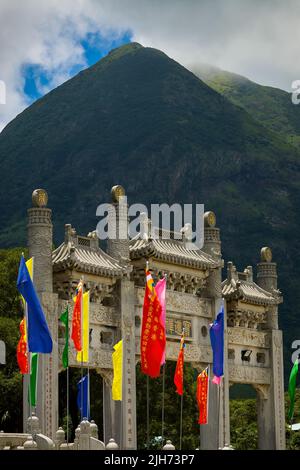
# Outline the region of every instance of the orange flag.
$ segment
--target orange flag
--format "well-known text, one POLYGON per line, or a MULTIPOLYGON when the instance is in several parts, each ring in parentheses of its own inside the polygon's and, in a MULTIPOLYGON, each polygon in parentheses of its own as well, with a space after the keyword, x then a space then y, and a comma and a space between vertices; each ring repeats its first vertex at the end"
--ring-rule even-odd
POLYGON ((160 367, 165 349, 166 341, 165 329, 162 320, 162 307, 155 289, 153 280, 150 272, 146 270, 146 277, 147 281, 144 300, 143 311, 143 315, 141 335, 141 369, 143 373, 153 378, 158 377, 160 373, 160 367))
POLYGON ((204 369, 198 376, 197 381, 197 392, 196 394, 199 412, 199 415, 198 424, 207 424, 208 422, 208 386, 209 382, 208 373, 208 369, 204 369))
POLYGON ((72 330, 71 337, 73 340, 75 348, 78 352, 82 350, 82 294, 83 288, 82 281, 80 281, 76 290, 76 296, 74 300, 75 304, 74 305, 72 320, 72 330))
POLYGON ((183 378, 184 358, 184 350, 185 346, 184 339, 184 333, 182 333, 181 338, 180 345, 180 349, 177 362, 174 378, 174 383, 177 387, 176 391, 179 395, 183 395, 183 378))
POLYGON ((26 327, 25 318, 23 318, 20 323, 20 332, 21 334, 20 339, 17 346, 17 360, 18 364, 21 374, 28 374, 29 372, 28 354, 27 351, 26 329, 26 327))

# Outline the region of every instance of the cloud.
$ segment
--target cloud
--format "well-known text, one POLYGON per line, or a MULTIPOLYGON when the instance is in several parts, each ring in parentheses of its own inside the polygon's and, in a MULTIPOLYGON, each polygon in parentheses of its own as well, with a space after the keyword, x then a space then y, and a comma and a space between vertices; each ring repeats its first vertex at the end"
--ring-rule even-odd
POLYGON ((200 63, 208 63, 244 75, 257 82, 289 89, 293 80, 300 78, 298 47, 300 40, 300 4, 297 0, 197 0, 25 0, 0 0, 0 80, 5 81, 7 92, 6 105, 0 105, 0 129, 29 103, 24 91, 24 65, 34 64, 42 68, 49 79, 47 86, 42 86, 41 91, 45 92, 68 78, 76 66, 87 67, 85 52, 82 42, 90 33, 98 33, 109 42, 128 30, 132 31, 134 40, 148 46, 159 48, 175 59, 190 68, 200 63))

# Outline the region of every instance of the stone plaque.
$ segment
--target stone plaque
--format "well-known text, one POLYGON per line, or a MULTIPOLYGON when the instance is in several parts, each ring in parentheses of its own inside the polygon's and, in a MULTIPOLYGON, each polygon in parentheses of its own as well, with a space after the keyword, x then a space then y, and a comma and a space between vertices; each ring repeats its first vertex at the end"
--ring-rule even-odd
POLYGON ((168 335, 175 336, 179 336, 182 334, 183 328, 185 332, 185 337, 192 337, 192 321, 190 320, 181 319, 173 318, 166 318, 166 334, 168 335))

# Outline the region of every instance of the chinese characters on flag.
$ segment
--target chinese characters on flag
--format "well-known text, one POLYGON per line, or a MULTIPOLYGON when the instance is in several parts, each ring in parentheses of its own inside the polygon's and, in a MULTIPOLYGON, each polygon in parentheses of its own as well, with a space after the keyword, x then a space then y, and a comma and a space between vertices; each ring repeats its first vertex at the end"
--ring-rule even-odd
POLYGON ((72 320, 72 330, 71 337, 73 340, 75 349, 78 351, 82 351, 82 309, 83 289, 82 282, 80 281, 76 290, 76 296, 74 300, 75 301, 72 320))
POLYGON ((199 416, 198 423, 201 424, 207 424, 208 422, 208 386, 209 380, 208 376, 207 369, 205 369, 198 375, 197 382, 197 392, 196 394, 199 412, 199 416))
POLYGON ((160 373, 160 368, 166 344, 165 328, 162 322, 162 307, 155 289, 151 273, 147 270, 146 275, 147 281, 144 300, 143 311, 143 315, 141 335, 141 369, 143 373, 153 378, 158 377, 160 373))
POLYGON ((180 345, 180 349, 177 362, 174 378, 174 383, 177 387, 176 391, 179 395, 183 396, 183 377, 184 357, 184 349, 185 345, 184 340, 184 334, 182 334, 180 345))
POLYGON ((25 318, 23 318, 20 323, 20 332, 21 334, 20 339, 17 346, 17 360, 18 364, 21 374, 28 374, 29 372, 28 354, 27 349, 26 329, 25 318))

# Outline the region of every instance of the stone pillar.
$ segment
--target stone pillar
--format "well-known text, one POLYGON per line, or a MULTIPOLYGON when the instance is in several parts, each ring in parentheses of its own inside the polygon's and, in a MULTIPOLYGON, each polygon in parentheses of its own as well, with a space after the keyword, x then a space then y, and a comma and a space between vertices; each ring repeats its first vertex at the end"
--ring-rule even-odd
MULTIPOLYGON (((46 191, 40 189, 34 191, 32 197, 33 207, 28 210, 28 240, 29 256, 34 258, 34 268, 33 279, 37 293, 40 299, 52 337, 53 343, 53 350, 51 354, 40 354, 38 368, 38 382, 37 405, 36 413, 40 421, 41 432, 52 439, 55 439, 55 434, 58 427, 58 321, 57 317, 58 303, 58 297, 53 292, 52 259, 52 246, 53 240, 52 233, 51 210, 46 207, 48 200, 46 191)), ((24 420, 28 415, 28 377, 24 380, 23 401, 23 412, 24 420)))
MULTIPOLYGON (((121 434, 118 440, 118 434, 106 437, 112 437, 119 443, 121 449, 135 450, 137 446, 136 425, 136 385, 135 352, 134 303, 134 283, 126 277, 119 280, 118 289, 120 310, 121 328, 119 332, 119 337, 123 339, 123 379, 122 400, 121 404, 113 404, 110 408, 112 415, 112 426, 115 422, 115 430, 118 425, 121 434)), ((111 191, 112 199, 112 209, 108 216, 110 227, 110 238, 108 241, 108 254, 118 260, 124 265, 128 265, 128 272, 130 271, 129 260, 128 218, 128 207, 124 188, 121 186, 114 186, 111 191)))
MULTIPOLYGON (((216 449, 230 443, 229 405, 229 389, 228 376, 227 353, 227 333, 226 310, 226 304, 224 307, 225 344, 224 349, 224 377, 222 380, 222 385, 219 387, 209 381, 209 422, 206 426, 201 426, 201 449, 216 449)), ((216 226, 216 218, 214 212, 206 212, 204 215, 204 242, 203 251, 212 256, 215 260, 219 262, 219 267, 212 270, 209 275, 206 287, 202 296, 212 299, 213 310, 212 315, 212 321, 215 319, 220 309, 222 301, 222 261, 221 248, 220 231, 216 226)), ((210 364, 211 378, 213 377, 212 368, 212 364, 210 364)))
POLYGON ((124 188, 119 185, 112 187, 111 193, 112 197, 111 208, 108 215, 109 227, 109 237, 107 247, 108 254, 117 259, 121 262, 125 263, 129 261, 128 225, 128 206, 124 188))
MULTIPOLYGON (((270 351, 271 384, 265 394, 258 393, 257 404, 258 404, 257 413, 258 417, 259 449, 274 449, 281 450, 285 449, 285 419, 284 396, 283 348, 282 331, 278 330, 278 304, 276 304, 270 307, 267 313, 267 331, 269 332, 270 346, 270 351)), ((279 304, 281 301, 277 287, 277 276, 276 263, 272 263, 272 253, 270 248, 264 247, 261 251, 261 261, 257 266, 257 284, 271 293, 278 299, 279 304)))
POLYGON ((115 401, 112 400, 112 388, 113 372, 109 369, 105 374, 102 368, 101 373, 103 380, 103 438, 104 442, 108 442, 112 437, 117 441, 115 442, 120 442, 121 436, 121 402, 115 401))
POLYGON ((136 419, 136 373, 135 350, 134 303, 134 283, 125 277, 120 283, 121 315, 121 325, 123 344, 123 377, 122 400, 122 428, 121 449, 128 450, 135 450, 137 446, 136 419))

